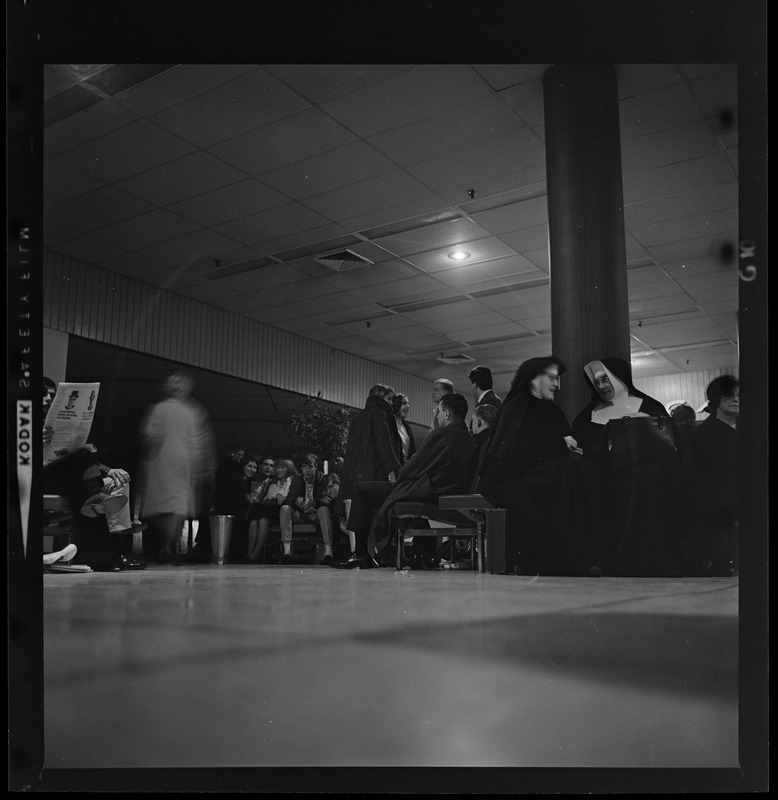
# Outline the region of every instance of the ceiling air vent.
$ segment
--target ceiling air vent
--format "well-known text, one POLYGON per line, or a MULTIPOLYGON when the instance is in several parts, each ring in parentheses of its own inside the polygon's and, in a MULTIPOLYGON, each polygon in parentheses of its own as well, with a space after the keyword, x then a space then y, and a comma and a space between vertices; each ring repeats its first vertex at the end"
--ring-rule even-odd
POLYGON ((462 363, 474 361, 474 358, 465 354, 458 354, 446 355, 442 354, 435 359, 441 362, 450 365, 457 365, 462 363))
POLYGON ((360 256, 347 249, 330 254, 317 257, 313 260, 335 271, 340 272, 357 268, 364 265, 373 264, 374 262, 360 256))

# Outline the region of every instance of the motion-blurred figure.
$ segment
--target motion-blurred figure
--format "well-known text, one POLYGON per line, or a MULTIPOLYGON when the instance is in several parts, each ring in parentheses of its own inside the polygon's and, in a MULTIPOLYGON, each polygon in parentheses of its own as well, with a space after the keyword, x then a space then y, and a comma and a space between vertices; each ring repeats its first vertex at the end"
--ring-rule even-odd
POLYGON ((175 560, 175 543, 181 532, 184 520, 196 518, 202 510, 206 487, 214 477, 216 464, 215 442, 206 411, 191 395, 194 387, 193 377, 185 373, 179 372, 167 377, 162 386, 163 399, 149 408, 140 424, 141 464, 141 515, 150 525, 143 535, 144 555, 149 562, 168 563, 175 560))

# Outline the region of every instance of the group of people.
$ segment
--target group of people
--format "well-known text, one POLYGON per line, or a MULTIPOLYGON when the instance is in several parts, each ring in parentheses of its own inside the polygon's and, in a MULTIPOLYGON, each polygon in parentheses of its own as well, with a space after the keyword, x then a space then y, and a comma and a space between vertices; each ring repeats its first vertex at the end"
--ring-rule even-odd
MULTIPOLYGON (((628 362, 617 358, 595 359, 582 367, 593 396, 570 424, 554 398, 567 367, 554 355, 522 362, 503 401, 494 393, 490 369, 479 366, 471 371, 472 414, 466 397, 446 378, 433 381, 431 430, 418 445, 407 421, 410 399, 384 383, 371 387, 364 408, 352 416, 343 460, 325 475, 319 453, 306 453, 295 459, 247 454, 244 445, 234 445, 217 467, 212 442, 200 408, 188 399, 192 386, 186 375, 172 375, 165 384, 165 396, 142 420, 141 499, 144 562, 171 563, 177 559, 175 541, 185 518, 201 519, 196 545, 186 560, 210 560, 209 513, 234 516, 230 561, 248 563, 292 563, 294 524, 315 524, 325 548, 318 563, 344 569, 395 565, 391 508, 400 500, 435 502, 441 495, 477 491, 506 512, 506 564, 509 572, 566 576, 644 576, 733 575, 736 571, 738 502, 737 449, 739 382, 732 376, 717 377, 707 388, 709 418, 701 424, 670 415, 663 405, 634 386, 628 362), (267 544, 275 534, 281 540, 275 556, 267 544), (624 420, 644 420, 626 427, 624 420)), ((69 490, 83 518, 77 527, 88 549, 98 535, 83 519, 106 519, 118 502, 106 478, 125 485, 130 477, 123 471, 103 468, 94 453, 80 453, 69 490)), ((417 537, 412 546, 411 569, 436 569, 439 565, 433 537, 417 537)), ((117 558, 131 569, 132 557, 116 552, 117 558)), ((60 465, 47 469, 53 479, 66 469, 60 465)))

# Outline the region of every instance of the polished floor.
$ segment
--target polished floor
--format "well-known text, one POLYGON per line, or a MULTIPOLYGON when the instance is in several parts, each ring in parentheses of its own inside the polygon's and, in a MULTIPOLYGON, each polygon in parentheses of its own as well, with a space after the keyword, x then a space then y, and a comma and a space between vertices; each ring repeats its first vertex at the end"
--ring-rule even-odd
POLYGON ((44 575, 45 768, 234 767, 346 766, 353 767, 736 767, 738 763, 738 579, 589 579, 501 576, 462 571, 337 570, 318 566, 203 565, 150 567, 140 572, 44 575))

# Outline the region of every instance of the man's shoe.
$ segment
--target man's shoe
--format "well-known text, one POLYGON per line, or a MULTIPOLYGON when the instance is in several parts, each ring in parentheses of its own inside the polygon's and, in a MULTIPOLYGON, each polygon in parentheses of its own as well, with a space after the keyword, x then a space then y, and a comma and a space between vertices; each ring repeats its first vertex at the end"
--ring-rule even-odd
POLYGON ((334 562, 333 556, 330 554, 326 554, 321 560, 319 563, 321 565, 332 565, 334 562))
POLYGON ((293 563, 291 554, 287 553, 283 554, 280 560, 280 564, 285 565, 289 565, 293 563))
POLYGON ((335 562, 331 565, 336 568, 343 569, 368 569, 377 567, 377 564, 373 558, 369 556, 359 556, 353 555, 345 561, 335 562))
POLYGON ((118 559, 119 566, 124 570, 139 570, 146 569, 147 565, 145 562, 131 558, 125 555, 121 555, 118 559))

